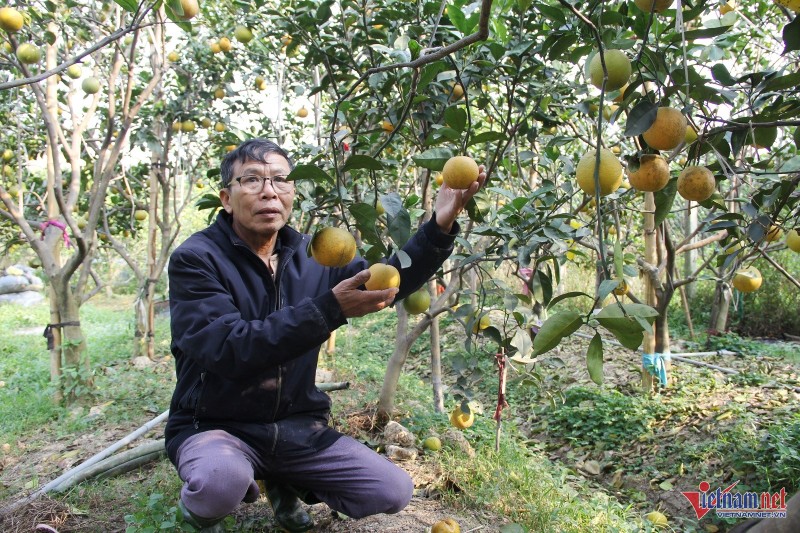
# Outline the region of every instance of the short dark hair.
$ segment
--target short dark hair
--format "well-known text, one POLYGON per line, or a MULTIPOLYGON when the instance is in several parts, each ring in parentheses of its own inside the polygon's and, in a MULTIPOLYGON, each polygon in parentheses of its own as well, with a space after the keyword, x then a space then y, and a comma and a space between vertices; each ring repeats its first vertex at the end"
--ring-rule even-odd
POLYGON ((285 158, 289 165, 290 169, 294 170, 294 164, 287 152, 277 144, 269 140, 261 138, 255 138, 246 141, 239 145, 237 148, 225 155, 222 161, 220 169, 221 188, 227 188, 233 178, 233 167, 236 162, 243 163, 250 160, 266 162, 266 154, 275 153, 285 158))

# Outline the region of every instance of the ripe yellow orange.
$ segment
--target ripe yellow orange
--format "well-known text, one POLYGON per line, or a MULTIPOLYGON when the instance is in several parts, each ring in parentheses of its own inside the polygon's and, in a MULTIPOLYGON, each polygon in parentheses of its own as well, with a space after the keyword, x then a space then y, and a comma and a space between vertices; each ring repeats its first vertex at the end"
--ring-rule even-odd
POLYGON ((221 37, 218 41, 219 46, 221 50, 221 51, 226 52, 230 51, 232 48, 232 44, 229 38, 225 37, 221 37))
POLYGON ((684 138, 684 142, 688 145, 698 139, 698 135, 694 128, 689 124, 687 124, 686 131, 684 138))
POLYGON ((634 0, 635 5, 641 10, 647 13, 651 12, 651 7, 653 12, 659 13, 667 9, 673 4, 674 0, 634 0))
POLYGON ((292 41, 292 36, 287 33, 282 36, 281 41, 282 45, 284 46, 288 46, 292 41))
POLYGON ((458 83, 455 83, 452 90, 452 94, 451 98, 455 100, 460 99, 464 94, 464 89, 462 85, 458 83))
MULTIPOLYGON (((600 164, 598 170, 600 185, 600 194, 603 196, 610 194, 618 189, 622 182, 623 174, 623 168, 616 156, 609 149, 601 148, 600 153, 600 164)), ((592 150, 583 156, 579 161, 576 170, 576 174, 578 185, 587 195, 595 196, 595 187, 594 174, 596 166, 596 151, 592 150)))
POLYGON ((10 161, 14 156, 14 152, 10 149, 4 149, 2 155, 2 159, 5 161, 10 161))
POLYGON ((403 301, 404 309, 410 314, 414 315, 423 313, 429 309, 431 298, 426 288, 423 287, 406 297, 403 301))
POLYGON ((24 43, 19 45, 16 51, 16 56, 21 63, 26 64, 31 64, 38 63, 41 58, 41 52, 38 47, 29 43, 24 43))
POLYGON ((134 217, 136 221, 141 221, 139 222, 146 220, 148 217, 148 212, 143 209, 139 209, 134 212, 134 217))
POLYGON ((246 44, 250 42, 253 38, 253 33, 248 27, 241 25, 235 27, 234 33, 234 37, 241 43, 246 44))
POLYGON ((442 442, 438 437, 432 436, 426 438, 423 442, 423 449, 433 451, 439 451, 442 447, 442 442))
POLYGON ((751 266, 746 268, 737 270, 734 275, 732 284, 735 288, 744 293, 749 293, 759 289, 762 284, 763 279, 758 268, 751 266))
POLYGON ((678 146, 684 141, 686 134, 687 121, 683 114, 677 109, 666 107, 660 107, 657 111, 657 116, 655 122, 642 135, 646 143, 651 147, 658 150, 670 150, 678 146))
POLYGON ((226 126, 224 123, 220 122, 216 122, 214 126, 215 131, 220 133, 225 131, 226 130, 226 126))
POLYGON ((800 12, 800 0, 774 0, 775 3, 783 6, 791 10, 796 12, 800 12))
POLYGON ((368 268, 371 274, 369 279, 365 284, 366 290, 381 290, 400 286, 400 273, 394 266, 381 263, 375 263, 368 268))
POLYGON ((720 15, 724 15, 735 10, 736 5, 734 1, 732 0, 727 0, 729 1, 723 3, 720 7, 720 15))
POLYGON ((180 17, 184 20, 190 20, 198 14, 200 9, 198 0, 179 0, 184 14, 180 17))
POLYGON ((796 253, 800 253, 800 235, 797 229, 793 229, 787 232, 786 239, 786 244, 789 249, 796 253))
POLYGON ((173 63, 177 62, 180 60, 180 56, 177 51, 171 51, 167 56, 168 61, 172 62, 173 63))
POLYGON ((219 42, 214 42, 210 44, 210 49, 212 53, 216 54, 221 52, 222 50, 221 46, 220 46, 219 42))
POLYGON ((79 79, 82 73, 82 68, 80 64, 73 64, 66 68, 66 73, 69 77, 73 79, 79 79))
POLYGON ((479 167, 473 159, 467 156, 454 156, 447 161, 444 166, 441 173, 443 182, 453 189, 468 189, 474 182, 478 180, 479 172, 479 167))
POLYGON ((764 237, 765 242, 773 242, 781 238, 783 234, 783 230, 779 226, 775 225, 771 225, 764 237))
POLYGON ((225 146, 225 150, 226 152, 230 152, 234 151, 237 147, 238 146, 233 144, 231 145, 227 145, 225 146))
POLYGON ((684 199, 694 201, 701 202, 709 198, 714 193, 716 186, 714 176, 708 168, 701 166, 688 166, 680 173, 677 184, 678 192, 684 199))
POLYGON ((225 97, 225 91, 222 87, 215 89, 214 94, 215 99, 221 99, 225 97))
POLYGON ((17 32, 21 30, 24 24, 24 20, 22 14, 14 8, 8 7, 0 8, 0 28, 10 33, 17 32))
POLYGON ((345 229, 336 227, 325 227, 318 231, 311 240, 311 252, 312 256, 316 261, 324 266, 333 267, 343 267, 352 261, 356 254, 356 243, 354 238, 350 232, 345 229))
POLYGON ((473 323, 472 328, 472 332, 477 335, 479 332, 488 328, 491 324, 491 320, 488 314, 483 314, 480 319, 476 319, 473 323))
POLYGON ((431 529, 431 533, 461 533, 460 525, 452 518, 447 518, 437 522, 433 525, 431 529))
MULTIPOLYGON (((605 86, 606 91, 613 91, 621 88, 627 84, 631 76, 632 70, 630 61, 625 53, 620 50, 612 49, 604 51, 603 55, 608 73, 608 78, 605 86)), ((599 52, 592 59, 589 64, 589 75, 590 81, 596 88, 602 88, 604 75, 602 65, 601 56, 599 52)))
POLYGON ((619 296, 623 296, 627 293, 628 289, 628 285, 624 279, 618 281, 618 285, 617 286, 613 291, 614 294, 619 296))
POLYGON ((668 520, 666 516, 662 513, 658 511, 653 511, 645 515, 645 518, 650 522, 657 528, 660 528, 668 526, 668 520))
POLYGON ((389 120, 385 119, 382 122, 381 126, 384 132, 390 133, 390 132, 394 131, 395 127, 394 126, 389 120))
POLYGON ((443 182, 443 176, 441 173, 437 173, 435 177, 435 182, 437 186, 441 186, 443 182))
POLYGON ((190 120, 185 120, 181 125, 181 130, 185 132, 191 132, 195 131, 195 125, 194 121, 190 120))
POLYGON ((654 192, 663 189, 669 181, 670 177, 669 166, 665 159, 659 155, 647 154, 640 157, 639 163, 639 168, 633 172, 629 172, 629 180, 632 187, 640 191, 649 192, 654 192))
POLYGON ((451 412, 450 417, 450 424, 459 429, 464 429, 468 428, 473 425, 474 421, 474 413, 472 409, 469 410, 471 411, 467 414, 463 412, 460 405, 451 412))
POLYGON ((201 123, 202 127, 207 128, 211 127, 212 123, 212 122, 208 117, 204 117, 201 119, 201 123))
POLYGON ((299 109, 298 110, 296 114, 299 118, 305 118, 307 117, 309 113, 307 109, 304 106, 299 109))

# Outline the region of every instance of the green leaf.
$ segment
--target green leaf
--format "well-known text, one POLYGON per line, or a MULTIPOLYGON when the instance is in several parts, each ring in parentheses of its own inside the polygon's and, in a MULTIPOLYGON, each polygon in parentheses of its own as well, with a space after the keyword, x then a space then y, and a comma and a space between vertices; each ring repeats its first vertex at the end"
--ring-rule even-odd
POLYGON ((307 179, 316 183, 329 184, 334 184, 335 180, 326 172, 315 165, 305 164, 301 165, 297 165, 294 170, 290 173, 287 179, 292 180, 298 180, 307 179))
MULTIPOLYGON (((411 233, 411 226, 410 215, 405 209, 401 209, 395 216, 388 216, 388 230, 389 234, 398 247, 404 246, 410 237, 411 233)), ((389 214, 387 210, 387 215, 389 214)))
POLYGON ((420 76, 418 86, 418 90, 421 91, 441 72, 447 68, 446 64, 440 60, 424 67, 420 76))
POLYGON ((573 298, 581 296, 592 299, 592 296, 584 292, 578 291, 573 291, 564 293, 557 296, 552 299, 547 307, 548 309, 552 308, 556 304, 561 301, 569 298, 573 298))
POLYGON ((620 280, 614 279, 606 279, 601 282, 598 288, 598 294, 597 296, 598 300, 602 302, 613 290, 617 288, 620 280))
POLYGON ((129 12, 135 12, 138 7, 138 0, 113 0, 124 9, 129 12))
POLYGON ((598 385, 602 385, 603 379, 603 348, 602 339, 599 333, 596 333, 589 343, 586 356, 587 369, 591 379, 598 385))
POLYGON ((639 135, 649 129, 656 120, 658 106, 650 102, 647 98, 642 98, 629 112, 624 136, 634 136, 639 135))
POLYGON ((381 162, 370 156, 360 154, 356 154, 349 157, 342 168, 343 173, 344 172, 356 169, 381 170, 384 168, 381 162))
POLYGON ((570 310, 565 310, 550 317, 543 323, 538 332, 534 338, 534 347, 533 354, 534 356, 542 354, 556 347, 564 337, 569 336, 580 328, 583 324, 583 317, 578 312, 570 310))
POLYGON ((655 225, 658 226, 666 219, 670 212, 677 192, 677 178, 672 178, 664 188, 654 193, 654 197, 656 206, 655 215, 655 225))
POLYGON ((361 234, 363 241, 374 245, 383 246, 381 240, 376 228, 377 228, 376 221, 378 217, 376 209, 372 205, 365 203, 353 203, 348 208, 355 221, 357 228, 361 234))
POLYGON ((684 37, 687 42, 697 39, 715 37, 723 34, 729 31, 731 26, 722 26, 685 31, 683 34, 677 32, 669 39, 670 43, 676 43, 682 41, 684 37))
POLYGON ((800 82, 800 72, 796 72, 794 73, 773 78, 766 82, 764 88, 765 91, 782 91, 787 89, 796 87, 800 82))
POLYGON ((615 276, 621 281, 624 277, 623 269, 624 265, 622 246, 621 242, 619 238, 616 238, 614 245, 614 266, 615 276))
POLYGON ((475 144, 479 144, 501 140, 505 140, 506 136, 503 132, 498 132, 490 131, 481 133, 470 138, 468 145, 470 146, 475 144))
POLYGON ((714 79, 724 86, 733 86, 736 82, 731 75, 725 65, 721 63, 716 63, 711 69, 714 79))
POLYGON ((417 165, 423 168, 436 171, 441 171, 444 165, 453 155, 452 149, 444 148, 431 148, 419 154, 412 157, 412 158, 417 165))
POLYGON ((444 114, 445 122, 449 127, 459 132, 459 133, 464 131, 467 121, 467 114, 464 109, 456 106, 451 106, 446 109, 444 114))
POLYGON ((633 350, 637 349, 642 343, 644 330, 638 319, 644 320, 651 324, 659 314, 653 307, 642 304, 612 304, 604 308, 598 313, 594 317, 600 324, 612 333, 623 346, 633 350))
POLYGON ((784 55, 792 51, 800 50, 800 16, 798 16, 791 22, 783 27, 782 34, 783 40, 785 47, 783 53, 784 55))

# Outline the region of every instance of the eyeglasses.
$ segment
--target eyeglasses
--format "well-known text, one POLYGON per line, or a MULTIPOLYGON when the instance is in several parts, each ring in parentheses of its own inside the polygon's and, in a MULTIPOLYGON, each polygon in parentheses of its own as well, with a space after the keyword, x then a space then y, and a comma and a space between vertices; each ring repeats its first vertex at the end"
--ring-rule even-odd
POLYGON ((265 182, 269 181, 274 191, 278 193, 287 193, 293 191, 293 182, 287 180, 285 176, 266 177, 257 175, 244 175, 231 180, 238 182, 243 192, 251 194, 258 194, 264 189, 265 182))

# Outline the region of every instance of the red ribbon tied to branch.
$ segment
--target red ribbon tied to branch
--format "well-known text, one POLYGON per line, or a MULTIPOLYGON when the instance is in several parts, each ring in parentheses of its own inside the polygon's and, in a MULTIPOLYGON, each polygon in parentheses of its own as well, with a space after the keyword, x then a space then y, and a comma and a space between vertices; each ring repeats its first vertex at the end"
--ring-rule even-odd
POLYGON ((53 226, 61 230, 64 241, 66 247, 71 247, 71 242, 67 233, 65 224, 57 220, 52 219, 46 221, 42 223, 41 227, 41 231, 42 235, 41 240, 44 240, 46 230, 49 226, 53 226))

